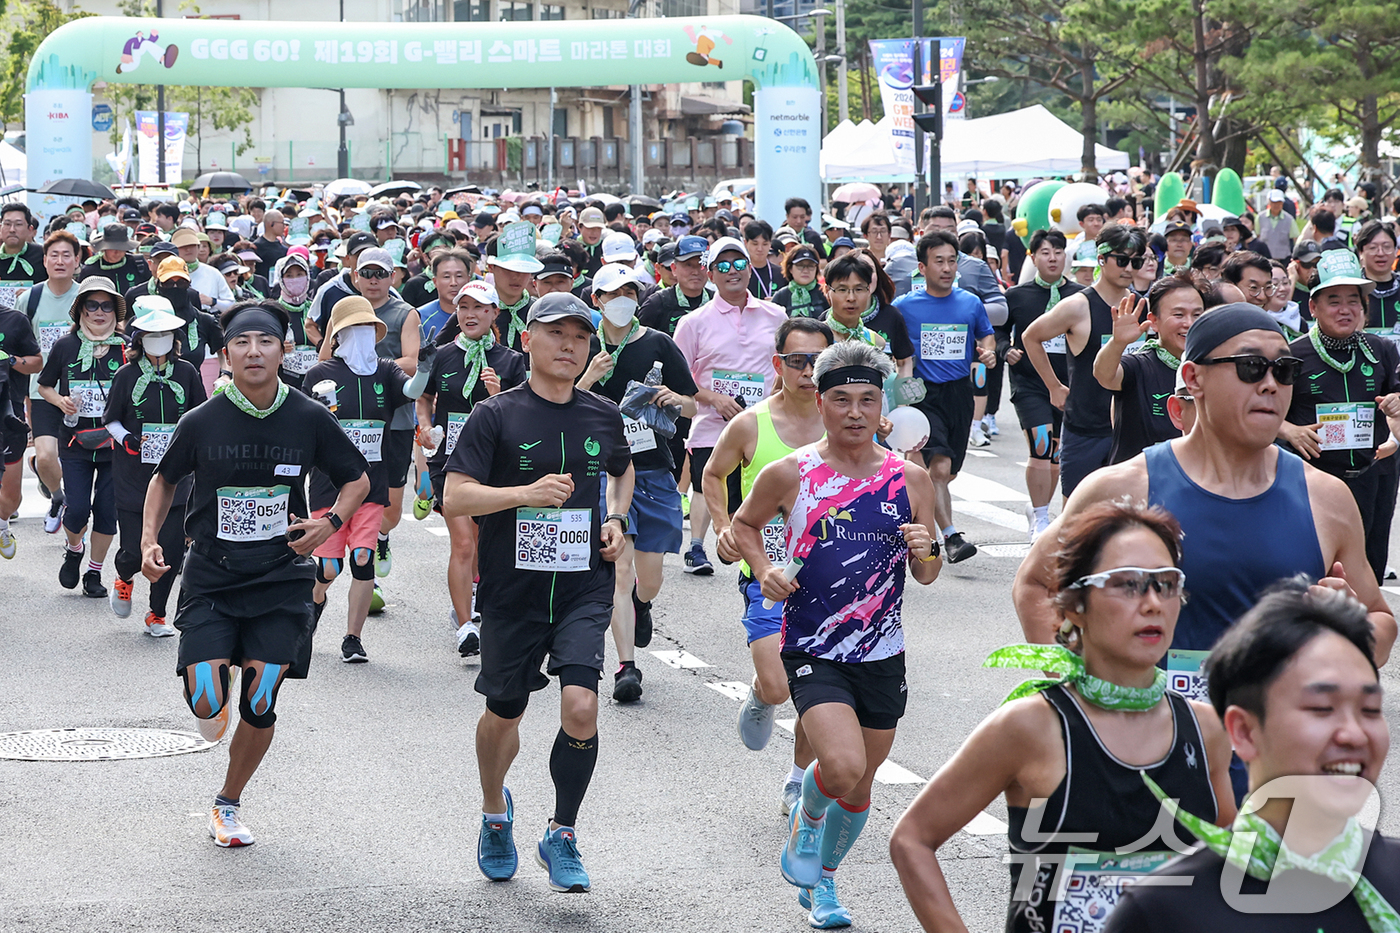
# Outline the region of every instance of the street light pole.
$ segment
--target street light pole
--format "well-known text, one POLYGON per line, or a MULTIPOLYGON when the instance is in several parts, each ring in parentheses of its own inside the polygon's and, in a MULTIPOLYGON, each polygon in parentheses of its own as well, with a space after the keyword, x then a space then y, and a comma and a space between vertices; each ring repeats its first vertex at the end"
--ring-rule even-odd
MULTIPOLYGON (((162 184, 166 184, 166 150, 165 101, 165 86, 162 84, 157 86, 157 157, 158 181, 162 184)), ((159 18, 163 16, 163 0, 156 0, 156 16, 159 18)))
MULTIPOLYGON (((337 120, 339 128, 339 143, 337 153, 337 167, 338 177, 343 178, 349 177, 349 157, 347 139, 347 108, 344 88, 340 88, 339 93, 339 112, 337 120)), ((344 0, 340 0, 339 7, 339 21, 344 23, 344 0)), ((389 168, 386 164, 386 173, 389 168)))
MULTIPOLYGON (((914 128, 914 143, 916 174, 913 214, 916 222, 925 206, 929 203, 929 195, 926 182, 924 153, 925 141, 925 133, 916 121, 914 128)), ((923 81, 922 45, 921 36, 923 28, 923 0, 913 0, 914 81, 917 85, 923 81)), ((935 147, 931 158, 938 159, 938 152, 935 147)), ((934 197, 938 197, 938 192, 934 191, 934 197)))
POLYGON ((836 54, 842 58, 838 71, 838 104, 839 121, 844 122, 849 119, 848 92, 848 68, 846 59, 847 53, 845 30, 845 0, 836 0, 835 4, 836 16, 836 39, 837 45, 836 54))

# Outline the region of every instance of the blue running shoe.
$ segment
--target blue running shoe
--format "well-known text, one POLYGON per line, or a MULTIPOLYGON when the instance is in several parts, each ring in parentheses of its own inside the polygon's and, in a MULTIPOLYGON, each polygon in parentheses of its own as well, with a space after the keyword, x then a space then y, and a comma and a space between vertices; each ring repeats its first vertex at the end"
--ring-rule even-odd
POLYGON ((803 889, 799 893, 798 901, 802 908, 809 910, 809 925, 817 929, 827 929, 850 926, 852 921, 849 911, 839 903, 833 878, 824 877, 814 890, 803 889))
POLYGON ((548 871, 548 886, 557 893, 588 893, 590 889, 590 879, 583 865, 576 845, 575 832, 572 827, 562 827, 552 831, 547 828, 537 847, 537 862, 548 871))
POLYGON ((502 822, 488 820, 484 815, 479 835, 477 856, 479 869, 488 880, 503 881, 511 879, 518 869, 518 855, 513 839, 513 801, 508 788, 503 788, 506 804, 506 819, 502 822))
POLYGON ((790 837, 780 854, 781 873, 786 881, 800 888, 815 888, 821 879, 821 859, 820 852, 822 833, 825 821, 815 826, 808 823, 804 817, 801 803, 792 810, 790 818, 790 837))

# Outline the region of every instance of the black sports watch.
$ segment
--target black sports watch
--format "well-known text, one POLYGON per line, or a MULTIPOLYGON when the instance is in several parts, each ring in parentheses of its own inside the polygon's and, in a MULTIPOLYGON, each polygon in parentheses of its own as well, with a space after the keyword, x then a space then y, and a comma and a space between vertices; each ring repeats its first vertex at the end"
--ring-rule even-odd
POLYGON ((605 516, 604 523, 609 521, 616 520, 620 523, 622 531, 625 535, 628 531, 629 527, 629 521, 627 515, 618 513, 612 513, 605 516))
POLYGON ((335 531, 339 531, 343 524, 343 520, 332 511, 328 511, 323 517, 329 520, 332 524, 335 531))

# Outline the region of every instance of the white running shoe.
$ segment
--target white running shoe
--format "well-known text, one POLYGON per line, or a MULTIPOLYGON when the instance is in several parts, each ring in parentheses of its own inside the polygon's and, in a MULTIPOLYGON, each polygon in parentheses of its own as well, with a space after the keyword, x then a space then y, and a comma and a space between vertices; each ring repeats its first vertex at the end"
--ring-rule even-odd
POLYGON ((61 525, 65 509, 65 507, 61 499, 45 514, 44 525, 44 529, 47 534, 56 534, 61 525))
POLYGON ((458 628, 456 638, 459 657, 466 658, 480 654, 480 630, 477 624, 469 621, 458 628))
POLYGON ((1036 529, 1037 523, 1034 505, 1026 504, 1024 512, 1027 522, 1027 527, 1028 541, 1033 544, 1037 534, 1036 529))
POLYGON ((216 805, 212 807, 209 823, 209 833, 219 847, 240 847, 252 845, 255 840, 251 830, 240 820, 239 807, 226 805, 222 806, 216 805))
POLYGON ((974 422, 970 431, 969 446, 978 448, 985 447, 990 445, 990 440, 984 431, 981 422, 974 422))
POLYGON ((990 437, 994 437, 999 436, 999 429, 996 422, 996 418, 995 414, 986 414, 982 420, 982 426, 985 433, 990 437))
POLYGON ((0 531, 0 556, 7 560, 14 558, 17 550, 17 540, 12 530, 8 526, 0 531))

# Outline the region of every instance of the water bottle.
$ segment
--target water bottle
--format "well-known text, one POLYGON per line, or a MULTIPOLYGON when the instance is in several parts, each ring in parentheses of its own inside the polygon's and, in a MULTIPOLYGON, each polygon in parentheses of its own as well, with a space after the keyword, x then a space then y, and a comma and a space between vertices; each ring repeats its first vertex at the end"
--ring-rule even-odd
POLYGON ((661 361, 656 361, 646 376, 644 382, 645 385, 653 387, 662 385, 663 376, 662 369, 663 367, 661 361))
POLYGON ((65 414, 63 420, 63 424, 69 428, 76 427, 79 421, 79 417, 77 413, 72 414, 65 414))

